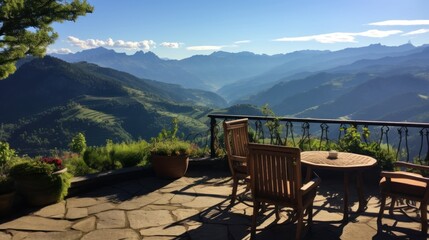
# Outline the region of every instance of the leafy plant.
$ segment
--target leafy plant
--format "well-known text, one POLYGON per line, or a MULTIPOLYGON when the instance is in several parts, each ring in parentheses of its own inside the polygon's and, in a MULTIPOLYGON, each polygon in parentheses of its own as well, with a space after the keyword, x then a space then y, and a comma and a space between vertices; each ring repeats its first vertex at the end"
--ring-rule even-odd
POLYGON ((282 126, 280 124, 280 118, 276 117, 274 112, 269 108, 268 104, 266 104, 261 108, 262 113, 266 116, 271 116, 275 117, 275 118, 271 120, 267 120, 265 124, 269 132, 270 136, 270 144, 283 145, 281 137, 282 130, 282 126))
POLYGON ((11 149, 8 143, 6 142, 1 142, 0 140, 0 193, 7 193, 13 190, 14 181, 10 178, 9 173, 10 169, 13 164, 11 163, 12 159, 16 154, 15 155, 15 150, 11 149))
POLYGON ((72 139, 71 143, 70 144, 70 150, 73 152, 77 153, 81 153, 85 150, 87 146, 86 143, 86 139, 84 134, 80 132, 79 133, 75 135, 72 139))
POLYGON ((357 129, 357 128, 352 126, 348 128, 344 137, 339 141, 338 146, 340 151, 351 152, 371 156, 378 160, 379 167, 384 170, 393 170, 393 164, 396 160, 394 153, 389 151, 388 150, 387 146, 380 145, 376 142, 372 142, 368 143, 367 140, 370 136, 370 132, 368 128, 363 128, 362 135, 357 129), (362 142, 362 138, 366 140, 362 142))
POLYGON ((196 146, 188 142, 179 139, 176 135, 178 131, 178 119, 173 117, 172 124, 172 130, 163 129, 157 137, 152 139, 151 144, 151 154, 167 156, 190 155, 193 151, 196 146))
MULTIPOLYGON (((89 147, 84 151, 83 156, 83 160, 86 166, 93 171, 103 171, 115 169, 140 165, 144 165, 148 157, 150 151, 151 145, 147 142, 143 140, 135 142, 125 143, 114 143, 110 140, 107 140, 105 146, 97 147, 89 147)), ((88 171, 81 162, 80 168, 85 171, 88 171)), ((79 163, 79 161, 75 159, 74 163, 79 163)))
POLYGON ((68 170, 68 172, 69 172, 75 176, 82 176, 88 174, 95 173, 96 171, 88 166, 83 159, 82 156, 74 155, 73 155, 66 159, 64 159, 64 163, 68 170))
POLYGON ((66 172, 60 174, 56 174, 57 168, 55 163, 48 163, 39 159, 29 160, 15 165, 11 168, 10 173, 11 177, 17 181, 22 180, 26 180, 38 184, 42 183, 47 186, 51 186, 58 194, 58 201, 62 200, 66 196, 68 192, 68 188, 70 187, 72 175, 66 172))
POLYGON ((110 157, 115 161, 120 162, 123 167, 129 167, 136 166, 140 164, 144 164, 146 161, 149 154, 149 150, 150 144, 143 140, 135 142, 115 144, 112 146, 113 152, 110 157))
POLYGON ((112 169, 112 165, 110 159, 109 154, 106 148, 104 147, 88 147, 85 151, 83 155, 83 159, 87 166, 98 171, 103 171, 110 170, 112 169))
POLYGON ((190 155, 193 151, 193 149, 191 144, 187 142, 175 139, 176 140, 169 140, 157 142, 154 142, 151 151, 152 154, 167 156, 189 155, 190 155))

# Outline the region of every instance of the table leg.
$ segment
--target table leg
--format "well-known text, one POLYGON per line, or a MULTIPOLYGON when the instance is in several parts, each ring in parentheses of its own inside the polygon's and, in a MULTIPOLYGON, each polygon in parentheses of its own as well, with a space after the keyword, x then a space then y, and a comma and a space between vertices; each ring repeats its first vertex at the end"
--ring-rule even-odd
POLYGON ((307 169, 306 173, 305 182, 306 183, 310 181, 312 174, 312 168, 308 166, 305 168, 307 169))
POLYGON ((344 204, 343 221, 344 222, 348 222, 348 191, 349 179, 348 175, 349 175, 347 171, 344 174, 344 204))
POLYGON ((358 171, 357 174, 357 186, 359 201, 359 207, 357 212, 364 212, 366 203, 364 195, 363 186, 363 180, 362 171, 358 171))

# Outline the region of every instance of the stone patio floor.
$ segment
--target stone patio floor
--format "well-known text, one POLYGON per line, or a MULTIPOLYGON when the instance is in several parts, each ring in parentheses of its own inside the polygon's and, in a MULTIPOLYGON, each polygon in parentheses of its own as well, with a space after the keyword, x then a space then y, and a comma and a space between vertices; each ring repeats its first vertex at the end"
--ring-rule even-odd
MULTIPOLYGON (((231 192, 231 180, 226 171, 203 172, 199 171, 189 171, 187 176, 176 180, 166 180, 151 176, 125 181, 71 197, 62 202, 39 209, 29 209, 21 210, 10 218, 0 220, 0 240, 45 240, 54 239, 69 240, 80 239, 84 240, 159 239, 223 240, 250 239, 250 227, 252 210, 250 202, 242 201, 230 207, 228 197, 231 192)), ((385 212, 382 231, 377 234, 376 218, 379 208, 377 187, 366 186, 365 191, 368 201, 367 209, 363 214, 351 213, 348 223, 342 225, 342 196, 343 188, 342 181, 333 179, 325 180, 323 179, 314 203, 314 221, 312 231, 304 230, 304 239, 426 239, 420 235, 420 226, 415 209, 404 207, 395 208, 394 216, 389 216, 388 211, 385 212)), ((277 222, 272 208, 268 207, 267 211, 259 215, 259 224, 256 239, 294 239, 296 224, 287 222, 288 208, 281 211, 281 219, 277 222)), ((350 206, 354 212, 357 208, 356 192, 352 181, 350 188, 350 206)))

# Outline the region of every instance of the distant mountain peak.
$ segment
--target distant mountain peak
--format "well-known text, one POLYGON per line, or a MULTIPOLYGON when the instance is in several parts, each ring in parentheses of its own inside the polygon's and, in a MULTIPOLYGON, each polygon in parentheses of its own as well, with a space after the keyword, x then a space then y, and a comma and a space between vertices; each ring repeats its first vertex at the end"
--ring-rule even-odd
POLYGON ((222 57, 227 56, 232 54, 232 53, 224 51, 216 51, 209 55, 210 56, 222 57))
POLYGON ((134 55, 131 56, 138 58, 143 58, 153 60, 160 60, 160 58, 154 53, 150 51, 146 52, 142 51, 137 51, 137 53, 136 51, 134 55))
POLYGON ((85 52, 95 54, 111 53, 115 53, 115 51, 111 49, 108 49, 104 47, 96 47, 98 48, 94 48, 81 51, 81 52, 85 52))

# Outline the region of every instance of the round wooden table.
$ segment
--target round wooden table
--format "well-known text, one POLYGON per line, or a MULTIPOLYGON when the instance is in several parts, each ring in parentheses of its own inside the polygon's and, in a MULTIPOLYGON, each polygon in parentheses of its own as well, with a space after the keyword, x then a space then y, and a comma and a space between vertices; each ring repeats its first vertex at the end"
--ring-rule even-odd
POLYGON ((343 221, 348 221, 348 188, 350 171, 357 171, 357 186, 359 198, 359 205, 358 212, 363 212, 366 204, 364 196, 362 184, 362 171, 366 169, 370 168, 377 164, 377 160, 371 157, 363 155, 351 153, 343 152, 338 152, 337 158, 329 158, 329 151, 305 151, 301 153, 301 161, 303 165, 307 167, 306 182, 310 179, 313 169, 322 169, 337 170, 344 171, 344 210, 343 221))

